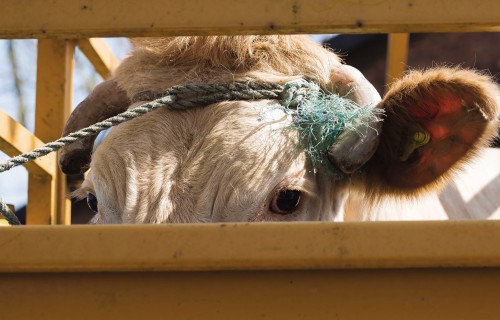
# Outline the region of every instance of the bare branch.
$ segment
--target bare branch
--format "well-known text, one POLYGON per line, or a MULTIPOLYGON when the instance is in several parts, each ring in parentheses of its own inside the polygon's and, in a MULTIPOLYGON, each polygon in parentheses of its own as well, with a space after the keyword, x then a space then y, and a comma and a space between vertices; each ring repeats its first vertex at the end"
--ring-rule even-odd
POLYGON ((12 74, 14 81, 14 88, 16 92, 18 100, 18 121, 24 126, 26 126, 26 121, 25 117, 26 111, 26 107, 23 96, 22 91, 23 82, 19 75, 19 70, 18 63, 15 51, 14 44, 13 40, 8 40, 8 55, 12 68, 12 74))

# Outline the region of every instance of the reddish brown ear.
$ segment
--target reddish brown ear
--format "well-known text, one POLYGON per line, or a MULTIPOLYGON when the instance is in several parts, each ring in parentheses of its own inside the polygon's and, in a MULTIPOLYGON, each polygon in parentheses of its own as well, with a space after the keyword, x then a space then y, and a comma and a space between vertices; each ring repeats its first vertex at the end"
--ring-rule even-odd
POLYGON ((391 193, 405 193, 438 185, 455 169, 459 168, 461 164, 471 159, 477 150, 487 146, 490 140, 494 138, 498 129, 500 91, 498 87, 489 77, 474 71, 455 68, 437 68, 423 72, 413 71, 392 86, 381 103, 386 112, 380 145, 376 153, 369 163, 367 179, 369 186, 376 187, 374 191, 385 191, 391 193))

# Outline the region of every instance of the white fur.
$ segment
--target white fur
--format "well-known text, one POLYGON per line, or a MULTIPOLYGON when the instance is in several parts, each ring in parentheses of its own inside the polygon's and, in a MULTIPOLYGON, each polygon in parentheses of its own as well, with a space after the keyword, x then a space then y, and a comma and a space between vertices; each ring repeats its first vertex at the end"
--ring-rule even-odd
POLYGON ((99 222, 112 223, 219 222, 227 221, 332 220, 338 215, 343 201, 342 184, 332 180, 323 180, 324 172, 314 172, 304 154, 297 146, 296 133, 286 129, 291 120, 280 110, 275 109, 276 101, 261 101, 257 102, 227 102, 186 111, 161 110, 117 127, 106 137, 93 156, 92 168, 85 185, 99 196, 99 222), (281 189, 299 190, 303 192, 300 209, 291 215, 270 214, 269 207, 272 197, 281 189))

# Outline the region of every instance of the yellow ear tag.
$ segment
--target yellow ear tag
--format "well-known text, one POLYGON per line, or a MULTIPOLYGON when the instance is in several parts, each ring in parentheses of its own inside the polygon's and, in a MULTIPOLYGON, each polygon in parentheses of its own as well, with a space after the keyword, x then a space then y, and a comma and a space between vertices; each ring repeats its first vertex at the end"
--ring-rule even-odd
POLYGON ((404 154, 400 157, 400 160, 404 162, 408 160, 408 159, 415 150, 425 145, 429 142, 431 137, 429 133, 427 131, 423 130, 422 131, 418 131, 414 133, 412 139, 409 139, 406 146, 404 154))

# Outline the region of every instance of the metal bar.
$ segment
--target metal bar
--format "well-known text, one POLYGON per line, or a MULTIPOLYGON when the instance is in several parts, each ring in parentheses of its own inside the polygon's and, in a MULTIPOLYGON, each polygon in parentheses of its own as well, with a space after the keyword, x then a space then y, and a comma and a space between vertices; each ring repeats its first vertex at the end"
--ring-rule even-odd
POLYGON ((496 0, 471 1, 467 0, 413 0, 409 1, 391 0, 334 1, 330 0, 243 0, 239 1, 225 0, 190 0, 165 2, 161 0, 145 0, 141 1, 127 0, 92 1, 70 0, 53 0, 50 6, 43 0, 9 1, 4 3, 0 12, 0 38, 79 38, 122 36, 130 37, 139 36, 153 36, 227 34, 328 33, 403 33, 426 32, 500 31, 500 2, 496 0))
POLYGON ((0 272, 66 272, 131 271, 240 270, 323 269, 453 267, 500 267, 500 221, 446 221, 440 222, 317 223, 225 224, 114 226, 48 226, 8 228, 0 233, 0 272))
MULTIPOLYGON (((0 150, 10 156, 14 156, 31 151, 32 150, 41 147, 44 143, 36 137, 27 129, 13 119, 0 109, 0 150)), ((55 175, 56 161, 56 154, 50 154, 46 156, 28 163, 25 166, 30 173, 43 179, 44 177, 49 178, 55 175)))
POLYGON ((406 69, 408 56, 409 40, 409 33, 393 33, 388 36, 387 64, 386 79, 387 85, 398 79, 402 77, 406 69))
POLYGON ((101 77, 105 79, 109 78, 110 74, 115 70, 119 63, 119 61, 114 55, 108 46, 103 39, 97 38, 87 39, 79 40, 77 44, 80 49, 93 65, 96 71, 101 77))
POLYGON ((341 319, 346 320, 369 319, 399 320, 488 319, 498 319, 499 305, 500 269, 443 269, 378 270, 231 271, 221 272, 140 272, 130 273, 0 274, 0 309, 4 319, 66 320, 70 314, 72 320, 89 319, 229 319, 341 319))
MULTIPOLYGON (((73 69, 74 42, 66 40, 39 40, 38 45, 37 76, 35 131, 35 135, 44 141, 52 141, 60 137, 63 127, 71 111, 72 73, 73 69)), ((66 179, 57 167, 54 179, 39 179, 30 175, 28 184, 27 224, 70 224, 69 201, 66 194, 66 179)))

